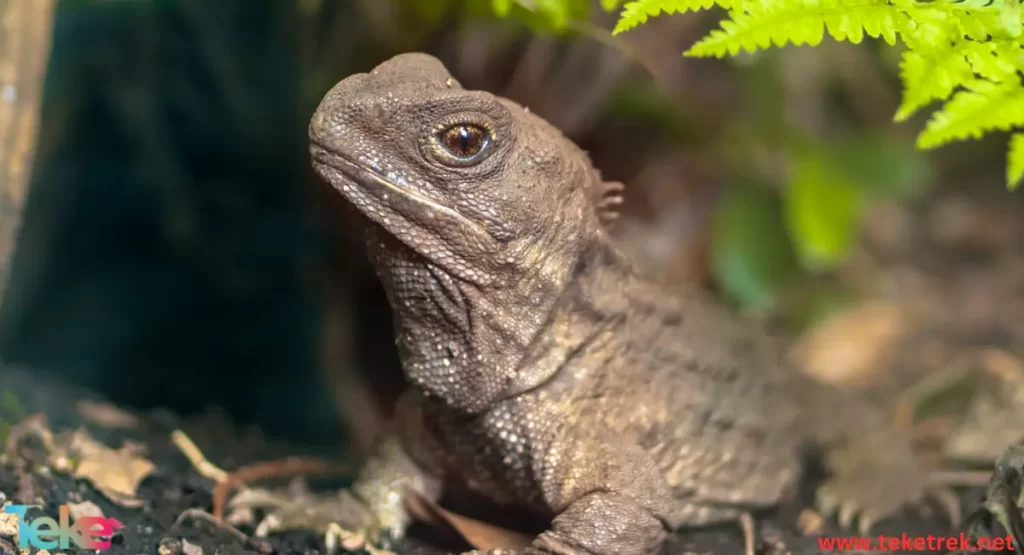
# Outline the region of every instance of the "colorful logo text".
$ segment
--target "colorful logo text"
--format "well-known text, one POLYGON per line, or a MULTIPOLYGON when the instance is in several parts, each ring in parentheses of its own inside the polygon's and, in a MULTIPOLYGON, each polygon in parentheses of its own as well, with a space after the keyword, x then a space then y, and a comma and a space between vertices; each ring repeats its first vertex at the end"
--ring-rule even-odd
POLYGON ((110 538, 115 531, 124 527, 121 522, 113 518, 83 517, 76 519, 73 525, 69 524, 69 508, 66 504, 59 507, 59 522, 50 517, 35 518, 30 523, 25 519, 28 509, 40 507, 35 505, 11 505, 4 506, 4 512, 18 515, 18 525, 19 547, 25 549, 30 547, 44 550, 67 549, 73 544, 81 549, 107 549, 111 544, 110 538))

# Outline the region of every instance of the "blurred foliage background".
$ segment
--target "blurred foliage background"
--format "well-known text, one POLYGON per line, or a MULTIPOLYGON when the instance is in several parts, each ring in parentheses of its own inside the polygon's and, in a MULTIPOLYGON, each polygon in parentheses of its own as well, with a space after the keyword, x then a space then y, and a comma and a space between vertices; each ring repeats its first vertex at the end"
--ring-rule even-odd
POLYGON ((1024 269, 1022 201, 1003 186, 1005 138, 997 136, 921 154, 912 147, 927 113, 905 124, 891 123, 899 101, 898 50, 883 45, 826 43, 813 49, 791 47, 724 60, 688 59, 678 54, 717 25, 721 12, 659 18, 628 34, 611 37, 616 15, 595 8, 566 15, 573 24, 557 30, 521 4, 468 0, 67 0, 58 3, 34 173, 10 289, 0 319, 0 350, 5 358, 101 391, 117 402, 143 408, 165 406, 186 414, 219 404, 239 422, 257 424, 270 434, 328 446, 344 440, 360 449, 374 436, 401 386, 386 301, 367 262, 356 215, 308 169, 307 120, 325 92, 342 77, 369 69, 398 52, 420 50, 439 56, 464 86, 508 96, 548 119, 587 150, 607 178, 628 183, 625 215, 613 231, 641 267, 679 283, 696 282, 797 340, 793 355, 827 379, 884 392, 898 382, 902 389, 980 349, 996 349, 1014 362, 1024 350, 1024 269))

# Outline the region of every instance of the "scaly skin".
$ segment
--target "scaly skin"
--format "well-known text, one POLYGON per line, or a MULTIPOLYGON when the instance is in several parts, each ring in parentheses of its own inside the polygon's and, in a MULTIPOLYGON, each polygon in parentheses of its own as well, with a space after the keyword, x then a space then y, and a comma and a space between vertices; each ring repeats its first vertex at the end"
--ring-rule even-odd
POLYGON ((484 92, 463 90, 438 60, 423 54, 404 54, 339 83, 324 97, 309 126, 314 168, 368 218, 367 248, 393 308, 397 346, 411 388, 400 407, 399 431, 367 465, 354 488, 395 536, 408 523, 399 498, 404 484, 436 500, 443 482, 455 480, 500 502, 524 506, 554 519, 524 554, 642 555, 655 552, 668 533, 680 528, 736 520, 751 510, 773 506, 793 490, 803 470, 802 447, 824 446, 832 477, 819 491, 819 507, 863 528, 923 496, 926 480, 906 438, 888 427, 876 409, 788 368, 767 334, 696 292, 681 294, 638 275, 609 238, 601 222, 615 203, 618 184, 603 182, 586 154, 549 124, 513 102, 484 92))

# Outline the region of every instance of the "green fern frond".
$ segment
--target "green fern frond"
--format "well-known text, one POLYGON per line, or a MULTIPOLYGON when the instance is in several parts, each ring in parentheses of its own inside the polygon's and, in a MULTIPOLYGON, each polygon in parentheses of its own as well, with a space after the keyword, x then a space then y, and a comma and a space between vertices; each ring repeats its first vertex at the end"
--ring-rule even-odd
MULTIPOLYGON (((944 107, 935 113, 918 139, 918 148, 932 148, 957 140, 979 137, 989 132, 1024 127, 1024 88, 1019 79, 1024 70, 1024 8, 1019 0, 995 0, 988 2, 948 0, 635 0, 625 3, 615 33, 629 30, 659 15, 700 10, 716 6, 729 10, 728 18, 684 54, 696 57, 721 57, 787 45, 818 45, 827 35, 838 41, 860 43, 865 36, 882 39, 892 46, 900 39, 906 47, 900 66, 904 88, 902 102, 894 118, 902 121, 933 101, 946 101, 944 107)), ((1024 179, 1024 141, 1022 132, 1011 141, 1007 178, 1014 185, 1024 179)))
POLYGON ((902 79, 904 84, 903 100, 895 116, 895 121, 902 121, 908 118, 921 108, 933 101, 948 98, 957 86, 974 77, 971 68, 964 54, 952 45, 950 49, 926 55, 910 50, 904 52, 900 66, 902 79))
POLYGON ((997 38, 1016 38, 1021 36, 1021 14, 1020 5, 1017 1, 995 2, 986 6, 978 6, 967 3, 946 3, 934 1, 928 5, 935 9, 948 11, 955 21, 959 23, 965 36, 975 40, 983 41, 989 36, 997 38))
POLYGON ((1020 44, 1014 41, 1004 41, 980 42, 966 40, 954 43, 946 43, 944 47, 921 51, 906 50, 901 63, 901 75, 904 85, 903 100, 895 117, 895 121, 903 121, 924 106, 935 100, 945 100, 959 87, 974 80, 976 76, 994 82, 1003 82, 1014 78, 1019 68, 1011 60, 1019 59, 1024 52, 1020 44))
POLYGON ((721 22, 722 29, 714 31, 687 51, 685 55, 699 57, 720 57, 737 54, 742 50, 750 51, 789 44, 814 46, 820 43, 826 31, 834 39, 859 43, 865 35, 882 39, 894 45, 899 34, 916 32, 912 21, 905 11, 882 0, 835 0, 818 2, 800 0, 765 4, 746 13, 732 13, 732 19, 721 22))
POLYGON ((943 109, 935 113, 918 139, 918 146, 925 149, 932 148, 954 141, 971 138, 976 139, 990 131, 1009 130, 1017 126, 1024 125, 1024 89, 1019 82, 1003 83, 998 84, 982 81, 977 81, 969 85, 969 90, 964 90, 958 93, 944 105, 943 109))
MULTIPOLYGON (((634 28, 647 22, 649 18, 663 14, 671 14, 708 9, 717 4, 715 0, 636 0, 625 4, 618 21, 613 31, 613 36, 634 28)), ((729 8, 729 2, 726 0, 725 7, 729 8)))
POLYGON ((1004 40, 994 40, 982 43, 971 42, 971 47, 965 49, 964 53, 973 71, 981 78, 994 82, 1017 82, 1017 72, 1024 68, 1024 54, 1023 45, 1016 41, 1004 40))
POLYGON ((1024 177, 1024 133, 1016 133, 1011 136, 1009 146, 1007 176, 1007 183, 1010 190, 1014 190, 1019 187, 1021 182, 1024 177))

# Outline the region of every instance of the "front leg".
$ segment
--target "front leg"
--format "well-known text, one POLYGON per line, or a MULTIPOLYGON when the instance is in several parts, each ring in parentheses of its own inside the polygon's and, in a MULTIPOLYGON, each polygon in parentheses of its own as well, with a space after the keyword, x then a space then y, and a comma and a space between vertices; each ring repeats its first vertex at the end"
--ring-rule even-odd
POLYGON ((442 456, 439 448, 423 425, 421 398, 414 391, 402 395, 395 412, 396 434, 386 436, 375 445, 373 453, 362 469, 352 486, 351 491, 365 503, 376 520, 376 529, 371 531, 370 538, 376 540, 383 536, 392 540, 402 538, 411 519, 405 508, 403 490, 410 489, 432 501, 437 501, 441 494, 442 474, 442 456))
POLYGON ((672 500, 666 483, 647 452, 633 444, 622 445, 622 438, 608 430, 597 430, 571 440, 555 441, 546 458, 541 487, 550 505, 558 512, 549 530, 540 534, 529 547, 519 553, 511 550, 474 551, 474 555, 649 555, 656 553, 670 531, 667 523, 672 506, 672 500))
POLYGON ((404 492, 410 489, 435 502, 441 491, 440 467, 431 456, 440 456, 440 450, 424 430, 418 399, 412 395, 405 395, 396 409, 395 432, 379 441, 351 487, 333 496, 320 496, 301 489, 284 494, 261 490, 252 490, 235 496, 229 504, 232 509, 263 508, 267 513, 256 529, 256 535, 261 537, 270 533, 311 529, 323 535, 329 547, 347 535, 364 539, 375 545, 384 540, 401 538, 410 519, 404 507, 404 492))
POLYGON ((648 510, 634 500, 620 494, 596 490, 573 503, 553 520, 551 529, 540 534, 529 548, 523 550, 523 555, 648 555, 656 553, 665 538, 666 532, 664 525, 648 510))

